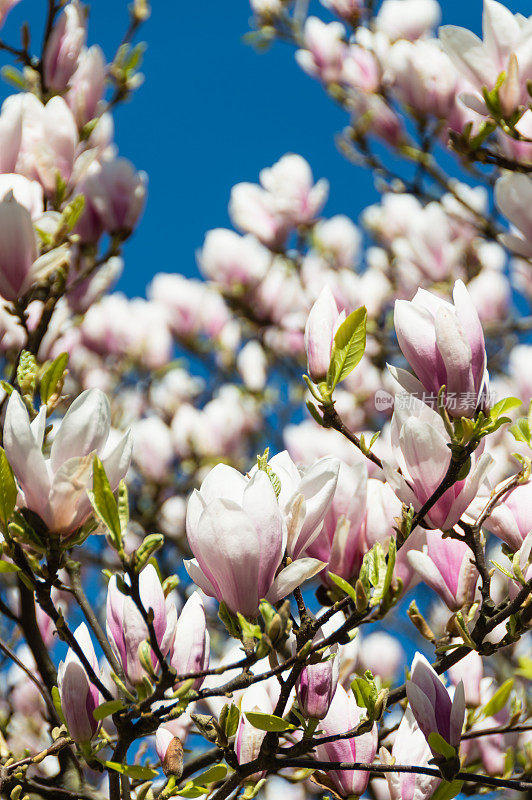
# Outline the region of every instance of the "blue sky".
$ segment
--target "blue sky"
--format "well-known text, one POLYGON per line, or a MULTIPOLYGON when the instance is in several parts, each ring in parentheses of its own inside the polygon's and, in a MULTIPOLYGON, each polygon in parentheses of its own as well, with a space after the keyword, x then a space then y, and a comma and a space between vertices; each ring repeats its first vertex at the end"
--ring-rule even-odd
MULTIPOLYGON (((131 295, 142 294, 153 273, 163 271, 196 275, 195 253, 208 229, 229 224, 227 205, 231 186, 241 180, 256 180, 260 169, 273 163, 286 152, 298 152, 309 160, 316 178, 327 177, 332 187, 325 213, 345 213, 356 219, 363 208, 377 198, 371 175, 347 163, 335 149, 334 134, 346 124, 346 116, 330 102, 318 84, 299 70, 290 47, 278 44, 265 54, 258 54, 241 40, 251 16, 247 0, 192 0, 153 0, 152 16, 139 36, 148 43, 143 70, 146 80, 132 102, 120 108, 116 115, 116 137, 121 153, 149 174, 149 202, 141 225, 126 249, 126 266, 119 287, 131 295)), ((93 0, 89 32, 90 43, 98 42, 110 58, 127 25, 127 0, 93 0)), ((443 22, 463 25, 480 32, 482 0, 442 0, 443 22)), ((40 38, 44 0, 23 0, 12 13, 0 36, 17 44, 19 23, 27 19, 40 38)), ((530 13, 530 0, 512 0, 506 4, 515 12, 530 13)), ((311 7, 319 10, 319 4, 313 0, 311 7)))

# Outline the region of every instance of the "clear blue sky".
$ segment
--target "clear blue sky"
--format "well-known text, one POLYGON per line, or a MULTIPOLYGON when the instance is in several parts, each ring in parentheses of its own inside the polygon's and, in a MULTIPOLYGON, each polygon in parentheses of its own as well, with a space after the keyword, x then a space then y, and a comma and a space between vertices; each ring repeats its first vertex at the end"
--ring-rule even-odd
MULTIPOLYGON (((290 47, 277 43, 268 53, 258 54, 241 40, 251 15, 247 0, 152 0, 152 15, 139 37, 149 43, 143 69, 146 79, 133 101, 116 113, 116 137, 121 153, 150 174, 149 203, 140 227, 126 249, 126 270, 119 286, 130 295, 140 294, 156 271, 178 271, 188 275, 196 274, 195 253, 208 229, 228 225, 227 205, 231 186, 241 180, 257 180, 259 170, 289 151, 299 152, 310 161, 315 177, 327 177, 332 185, 326 214, 344 212, 356 219, 362 208, 376 198, 371 177, 364 171, 346 163, 335 148, 334 134, 345 125, 346 116, 330 102, 318 84, 299 70, 290 47)), ((90 43, 99 42, 110 59, 127 23, 127 0, 93 0, 88 34, 90 43)), ((45 0, 22 0, 11 14, 1 36, 11 43, 18 43, 17 29, 26 18, 40 35, 45 0)), ((463 25, 480 32, 482 0, 442 0, 443 22, 463 25)), ((530 13, 530 0, 507 0, 513 12, 530 13)), ((311 1, 311 9, 323 11, 316 0, 311 1)))

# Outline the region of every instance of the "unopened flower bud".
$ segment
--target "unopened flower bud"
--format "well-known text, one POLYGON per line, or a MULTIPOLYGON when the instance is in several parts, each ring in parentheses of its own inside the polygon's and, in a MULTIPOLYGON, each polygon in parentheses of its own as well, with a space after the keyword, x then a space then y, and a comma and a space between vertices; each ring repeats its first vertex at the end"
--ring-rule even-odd
POLYGON ((420 612, 415 601, 412 601, 407 611, 408 616, 414 625, 424 638, 430 641, 435 641, 435 635, 420 612))
POLYGON ((159 757, 163 771, 167 777, 171 775, 178 779, 181 777, 183 770, 183 746, 181 740, 170 731, 163 725, 159 727, 156 733, 156 740, 155 744, 157 753, 159 757))

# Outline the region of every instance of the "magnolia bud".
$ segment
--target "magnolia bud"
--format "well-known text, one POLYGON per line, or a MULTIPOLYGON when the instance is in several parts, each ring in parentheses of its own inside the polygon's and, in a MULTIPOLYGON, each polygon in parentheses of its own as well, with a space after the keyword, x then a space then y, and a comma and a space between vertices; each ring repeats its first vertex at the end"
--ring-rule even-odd
POLYGON ((181 777, 183 770, 183 746, 179 737, 173 735, 166 727, 160 726, 157 730, 155 743, 157 754, 159 757, 163 771, 167 777, 171 775, 178 779, 181 777))
POLYGON ((412 601, 407 611, 408 616, 414 625, 424 638, 430 641, 435 641, 435 635, 420 612, 415 601, 412 601))

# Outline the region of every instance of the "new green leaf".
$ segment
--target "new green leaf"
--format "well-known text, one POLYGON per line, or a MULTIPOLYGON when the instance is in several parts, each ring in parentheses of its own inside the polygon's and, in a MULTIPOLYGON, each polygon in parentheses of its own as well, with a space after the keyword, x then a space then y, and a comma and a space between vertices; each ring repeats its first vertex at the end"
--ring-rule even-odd
POLYGON ((327 376, 327 387, 332 391, 340 381, 344 380, 359 363, 365 351, 366 343, 366 332, 367 312, 364 306, 351 313, 338 329, 334 338, 329 368, 327 376))

